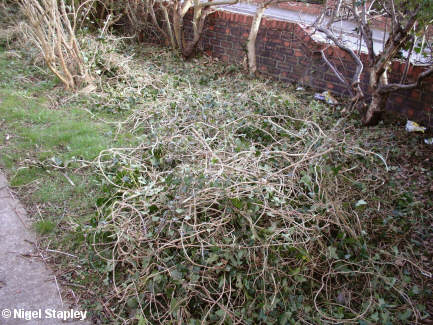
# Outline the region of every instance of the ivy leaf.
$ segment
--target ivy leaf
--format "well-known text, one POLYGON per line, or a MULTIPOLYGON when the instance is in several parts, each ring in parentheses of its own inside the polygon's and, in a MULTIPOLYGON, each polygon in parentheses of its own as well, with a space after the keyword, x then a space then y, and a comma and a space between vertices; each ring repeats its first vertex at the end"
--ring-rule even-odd
POLYGON ((339 257, 337 253, 337 248, 332 246, 329 246, 328 249, 329 255, 331 258, 338 259, 339 257))
POLYGON ((183 274, 180 272, 176 270, 174 270, 170 272, 171 277, 175 280, 181 280, 183 278, 183 274))
POLYGON ((400 313, 398 317, 399 319, 404 321, 410 319, 408 318, 412 315, 412 311, 409 309, 407 309, 404 313, 400 313))

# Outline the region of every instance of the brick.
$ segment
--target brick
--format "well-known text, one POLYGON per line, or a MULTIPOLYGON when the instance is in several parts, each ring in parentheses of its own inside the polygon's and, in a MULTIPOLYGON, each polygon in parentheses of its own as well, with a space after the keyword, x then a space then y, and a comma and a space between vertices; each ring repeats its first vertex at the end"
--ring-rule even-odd
POLYGON ((414 100, 420 100, 421 98, 421 91, 417 89, 414 90, 413 89, 410 95, 410 97, 414 100))
POLYGON ((220 41, 217 39, 210 39, 209 42, 211 45, 215 45, 220 46, 220 41))
POLYGON ((312 78, 311 84, 315 87, 320 88, 318 89, 325 90, 326 88, 326 83, 321 80, 313 79, 312 78))
POLYGON ((276 65, 276 61, 272 59, 264 57, 258 57, 258 60, 259 64, 264 65, 268 67, 275 67, 276 65))
POLYGON ((291 47, 295 49, 299 49, 303 48, 303 42, 300 41, 296 39, 295 39, 291 41, 291 47))
POLYGON ((285 31, 282 31, 281 34, 281 38, 284 42, 285 41, 291 42, 293 39, 293 33, 285 31))
POLYGON ((402 104, 403 102, 403 98, 401 96, 397 96, 394 98, 394 102, 397 104, 402 104))
POLYGON ((234 41, 233 43, 232 41, 232 45, 233 49, 243 50, 246 46, 246 41, 242 41, 238 42, 234 41))
POLYGON ((263 47, 264 49, 270 51, 274 51, 275 49, 273 45, 272 47, 272 45, 268 43, 264 43, 263 45, 264 45, 263 47))
POLYGON ((230 49, 226 49, 225 52, 229 57, 234 58, 237 60, 238 60, 242 59, 245 55, 245 52, 241 50, 230 49))
POLYGON ((293 72, 299 74, 297 73, 301 74, 304 74, 306 70, 306 67, 301 66, 297 65, 293 67, 293 72))
POLYGON ((300 24, 296 24, 294 27, 294 28, 293 32, 298 35, 299 35, 303 34, 303 30, 302 29, 299 25, 300 24))
POLYGON ((298 63, 298 61, 296 57, 292 56, 290 56, 286 55, 285 58, 284 63, 292 65, 297 65, 298 63))
POLYGON ((223 34, 226 32, 227 27, 222 25, 219 25, 215 26, 214 30, 218 35, 223 34))
POLYGON ((272 52, 272 50, 263 48, 258 48, 256 52, 257 56, 266 57, 270 57, 272 52))
POLYGON ((267 73, 277 78, 278 78, 280 73, 280 69, 279 69, 275 67, 267 67, 267 73))
POLYGON ((221 34, 217 37, 217 38, 222 41, 228 41, 232 42, 237 39, 235 38, 237 37, 232 37, 231 35, 221 34))
POLYGON ((217 36, 218 35, 214 32, 210 30, 207 30, 206 32, 205 30, 204 37, 209 38, 213 38, 214 40, 217 36))
POLYGON ((286 55, 286 58, 292 56, 294 56, 294 50, 292 49, 285 49, 284 51, 286 55))
POLYGON ((223 48, 230 49, 232 48, 232 43, 227 41, 220 41, 220 44, 223 48))
POLYGON ((340 85, 342 84, 336 85, 334 84, 333 92, 339 95, 345 96, 349 96, 350 95, 349 91, 346 86, 340 85))
POLYGON ((331 72, 326 74, 325 73, 324 79, 325 81, 329 81, 335 83, 341 83, 340 79, 337 77, 331 72))
POLYGON ((271 39, 268 43, 272 46, 277 47, 281 44, 282 44, 282 41, 279 39, 271 39))
POLYGON ((234 36, 239 39, 241 36, 243 32, 243 31, 239 26, 235 26, 230 28, 230 35, 234 36))
POLYGON ((224 48, 217 46, 213 46, 212 51, 215 56, 219 57, 225 53, 224 50, 224 48))
POLYGON ((414 116, 415 112, 416 111, 412 108, 409 108, 406 112, 407 116, 410 118, 412 118, 414 116))
POLYGON ((270 57, 275 59, 279 61, 284 61, 285 57, 284 54, 279 51, 276 50, 276 51, 271 52, 269 56, 270 57))
POLYGON ((266 34, 269 39, 281 39, 281 32, 277 30, 268 30, 267 29, 266 34))
POLYGON ((304 54, 301 50, 297 49, 295 49, 294 52, 294 56, 299 57, 305 56, 304 55, 304 54))
POLYGON ((310 65, 311 63, 311 58, 305 56, 303 57, 300 59, 299 58, 299 63, 303 65, 310 65))
POLYGON ((284 21, 280 21, 279 24, 278 28, 282 30, 287 30, 289 26, 289 23, 284 21))
POLYGON ((265 28, 272 28, 272 26, 273 20, 268 19, 264 19, 263 18, 262 23, 265 28))
POLYGON ((280 70, 288 72, 292 72, 293 70, 293 66, 289 65, 279 62, 277 62, 277 66, 280 70))

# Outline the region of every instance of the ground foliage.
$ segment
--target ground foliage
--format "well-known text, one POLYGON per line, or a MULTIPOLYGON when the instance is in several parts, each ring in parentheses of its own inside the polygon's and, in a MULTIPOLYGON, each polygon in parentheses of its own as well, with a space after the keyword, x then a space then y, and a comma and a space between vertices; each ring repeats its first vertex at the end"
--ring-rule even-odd
MULTIPOLYGON (((127 132, 133 140, 101 151, 94 160, 84 157, 66 159, 61 147, 55 157, 17 159, 22 166, 43 168, 52 175, 58 171, 84 175, 97 189, 94 199, 95 211, 80 212, 86 217, 64 217, 53 226, 49 223, 38 225, 49 247, 72 255, 54 255, 50 261, 58 267, 59 280, 82 293, 96 323, 175 324, 223 323, 251 324, 352 323, 365 324, 426 323, 433 313, 431 276, 432 266, 432 187, 431 148, 422 144, 422 138, 407 135, 400 126, 382 124, 374 129, 360 129, 359 118, 341 117, 338 108, 315 101, 310 92, 295 92, 294 87, 265 80, 247 79, 239 67, 225 65, 206 57, 185 62, 173 53, 157 47, 144 47, 103 37, 82 36, 80 40, 86 60, 91 60, 93 72, 101 77, 95 94, 62 95, 54 88, 56 109, 82 108, 95 119, 113 128, 105 137, 117 139, 127 132)), ((12 82, 15 88, 23 83, 9 74, 2 74, 2 88, 12 82)), ((32 201, 28 186, 22 186, 20 194, 32 201)), ((74 214, 66 209, 63 214, 74 214)))
MULTIPOLYGON (((152 49, 148 53, 135 49, 136 56, 146 58, 146 65, 132 66, 131 70, 148 77, 148 84, 129 82, 127 89, 140 89, 128 97, 128 103, 134 107, 128 121, 129 131, 140 139, 140 145, 134 148, 113 148, 102 151, 96 162, 106 194, 97 200, 98 214, 91 222, 92 245, 105 264, 118 314, 125 320, 132 316, 144 323, 229 323, 262 324, 309 322, 402 323, 429 318, 425 303, 432 293, 425 283, 432 276, 413 256, 414 243, 410 241, 420 222, 431 220, 431 206, 419 201, 409 192, 392 186, 391 174, 401 167, 390 165, 389 156, 394 148, 378 148, 376 139, 367 138, 375 131, 360 131, 355 120, 340 118, 338 110, 314 101, 304 101, 289 88, 259 80, 248 80, 233 66, 223 66, 205 58, 185 63, 170 52, 152 49)), ((383 144, 392 142, 393 133, 385 127, 377 131, 383 144)))

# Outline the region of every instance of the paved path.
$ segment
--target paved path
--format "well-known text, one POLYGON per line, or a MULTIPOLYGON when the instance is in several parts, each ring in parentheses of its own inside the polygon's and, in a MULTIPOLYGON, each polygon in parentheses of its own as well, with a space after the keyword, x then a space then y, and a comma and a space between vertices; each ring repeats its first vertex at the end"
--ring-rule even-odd
MULTIPOLYGON (((53 275, 40 258, 28 257, 37 254, 34 247, 35 237, 32 231, 24 209, 9 191, 5 177, 0 173, 0 324, 53 325, 66 323, 61 319, 46 318, 45 310, 49 309, 60 311, 65 311, 69 309, 67 305, 63 306, 53 275), (14 318, 14 309, 18 311, 37 311, 35 317, 31 320, 20 319, 14 318), (8 318, 8 311, 12 312, 12 316, 8 318), (39 319, 39 310, 41 310, 41 319, 39 319)), ((88 322, 77 321, 72 324, 88 325, 88 322)))

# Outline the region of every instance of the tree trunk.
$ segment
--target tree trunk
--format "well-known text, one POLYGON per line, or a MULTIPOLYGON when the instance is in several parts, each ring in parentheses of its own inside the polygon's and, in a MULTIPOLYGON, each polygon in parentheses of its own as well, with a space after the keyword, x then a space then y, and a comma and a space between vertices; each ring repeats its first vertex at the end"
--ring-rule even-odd
POLYGON ((192 21, 193 29, 193 40, 187 44, 185 44, 182 53, 185 59, 187 59, 193 54, 196 47, 201 38, 203 31, 206 18, 210 12, 208 8, 204 9, 200 7, 194 7, 193 23, 192 21))
POLYGON ((377 91, 375 91, 372 95, 372 99, 368 107, 363 119, 363 125, 368 126, 374 126, 378 124, 382 119, 383 112, 384 112, 389 95, 387 94, 381 94, 377 91))
POLYGON ((370 73, 370 88, 372 95, 372 99, 363 118, 363 124, 366 126, 373 126, 378 124, 382 120, 382 116, 386 106, 387 101, 389 97, 389 93, 385 93, 381 92, 382 87, 388 85, 388 72, 389 63, 385 66, 384 71, 378 70, 374 67, 371 68, 370 73))
POLYGON ((183 38, 183 17, 180 15, 179 10, 177 6, 175 6, 173 10, 173 26, 174 34, 177 46, 180 52, 184 51, 183 50, 183 42, 182 44, 183 38))
POLYGON ((247 49, 249 72, 250 75, 254 75, 257 69, 256 56, 255 48, 256 44, 256 40, 259 29, 264 12, 267 6, 265 4, 261 4, 257 10, 253 20, 248 39, 247 49))

